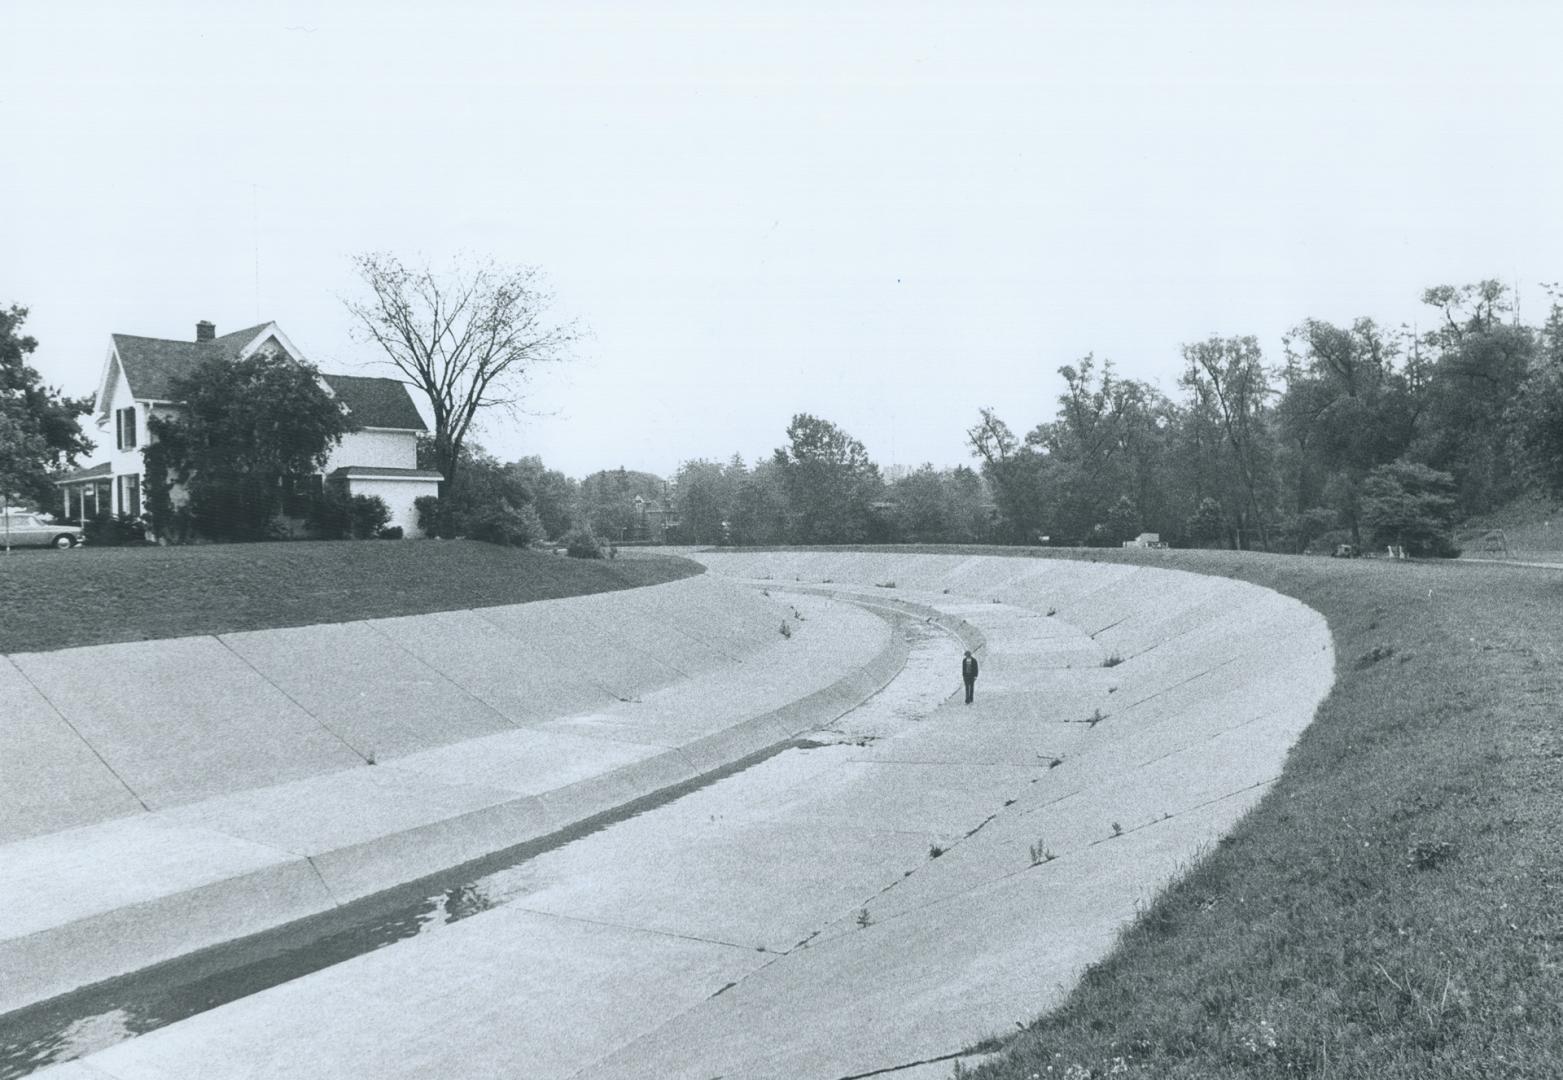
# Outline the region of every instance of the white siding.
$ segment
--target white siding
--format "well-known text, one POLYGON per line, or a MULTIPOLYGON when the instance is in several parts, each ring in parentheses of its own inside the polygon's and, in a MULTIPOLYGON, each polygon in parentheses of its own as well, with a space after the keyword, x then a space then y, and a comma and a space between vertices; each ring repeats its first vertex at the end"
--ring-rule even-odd
MULTIPOLYGON (((124 512, 127 508, 120 504, 122 485, 115 478, 130 474, 141 476, 144 470, 144 461, 141 451, 149 439, 147 424, 149 407, 145 402, 131 400, 131 390, 116 357, 111 360, 109 378, 104 398, 100 403, 103 412, 93 418, 93 429, 88 433, 95 445, 91 459, 79 462, 79 468, 90 468, 108 462, 114 474, 110 481, 111 502, 100 508, 115 513, 124 512), (117 412, 128 407, 135 408, 135 446, 123 449, 119 447, 117 412)), ((72 508, 73 521, 77 509, 72 508)))
POLYGON ((380 429, 371 429, 348 434, 333 452, 325 468, 327 474, 336 468, 354 466, 380 468, 417 468, 416 433, 409 431, 391 431, 380 429))
POLYGON ((352 477, 349 481, 349 492, 354 495, 377 496, 383 500, 391 512, 390 526, 401 526, 405 539, 420 538, 424 535, 418 525, 418 516, 413 504, 416 497, 438 495, 438 482, 434 480, 416 480, 352 477))

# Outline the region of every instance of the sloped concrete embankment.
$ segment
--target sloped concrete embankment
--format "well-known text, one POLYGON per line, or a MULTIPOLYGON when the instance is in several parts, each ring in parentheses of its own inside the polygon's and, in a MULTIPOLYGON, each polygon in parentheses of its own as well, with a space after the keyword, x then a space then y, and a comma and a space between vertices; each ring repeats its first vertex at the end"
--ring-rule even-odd
POLYGON ((754 589, 703 576, 637 590, 471 611, 6 656, 0 667, 0 1013, 195 950, 288 922, 558 831, 764 750, 837 717, 894 677, 906 653, 887 621, 852 606, 806 596, 779 603, 754 589))
MULTIPOLYGON (((953 1055, 986 1035, 1011 1030, 1059 1002, 1084 966, 1105 956, 1119 930, 1268 791, 1334 679, 1334 652, 1324 618, 1296 601, 1244 583, 1155 568, 1021 558, 854 553, 782 552, 696 555, 713 572, 774 586, 935 608, 983 636, 977 706, 941 708, 946 723, 912 724, 856 751, 840 777, 853 779, 853 819, 864 825, 885 811, 885 829, 906 817, 903 797, 876 797, 943 770, 969 778, 1001 764, 1032 776, 992 788, 990 813, 966 821, 963 837, 792 952, 576 1074, 598 1080, 646 1075, 861 1076, 953 1055)), ((797 796, 799 812, 826 812, 833 785, 818 777, 797 796)))
POLYGON ((1144 900, 1227 830, 1268 788, 1334 676, 1328 630, 1319 614, 1269 591, 1220 579, 1127 567, 991 557, 783 553, 698 555, 714 570, 806 604, 839 595, 940 623, 980 650, 984 668, 973 707, 952 696, 959 651, 940 635, 926 635, 895 689, 839 718, 802 747, 531 860, 505 881, 489 882, 496 905, 459 922, 263 991, 48 1072, 55 1076, 246 1078, 262 1071, 295 1077, 473 1075, 595 1080, 949 1075, 950 1060, 985 1034, 1009 1031, 1057 1003, 1083 966, 1101 958, 1144 900))

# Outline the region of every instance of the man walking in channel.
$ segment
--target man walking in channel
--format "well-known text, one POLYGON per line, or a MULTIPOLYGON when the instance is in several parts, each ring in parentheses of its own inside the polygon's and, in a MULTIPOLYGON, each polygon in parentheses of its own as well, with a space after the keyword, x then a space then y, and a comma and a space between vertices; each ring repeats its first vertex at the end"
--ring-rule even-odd
POLYGON ((979 671, 978 661, 969 649, 965 651, 962 663, 962 676, 965 688, 965 703, 969 705, 973 702, 974 687, 979 671))

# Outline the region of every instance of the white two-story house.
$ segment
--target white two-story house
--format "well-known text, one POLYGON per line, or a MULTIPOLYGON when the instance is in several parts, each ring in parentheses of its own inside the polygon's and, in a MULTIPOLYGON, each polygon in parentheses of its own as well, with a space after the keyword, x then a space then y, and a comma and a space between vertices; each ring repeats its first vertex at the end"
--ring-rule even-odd
MULTIPOLYGON (((97 462, 58 480, 64 519, 79 522, 101 513, 141 515, 143 510, 144 463, 141 451, 149 437, 147 422, 153 416, 177 412, 182 405, 171 397, 170 385, 215 356, 235 361, 266 349, 300 361, 305 358, 273 321, 218 337, 212 322, 198 322, 193 342, 113 334, 96 395, 91 421, 96 425, 97 462)), ((391 525, 401 527, 406 538, 422 536, 413 502, 418 496, 437 495, 440 473, 417 469, 417 438, 428 430, 404 385, 395 379, 321 374, 327 390, 343 404, 360 429, 346 435, 332 453, 323 473, 328 479, 345 484, 349 494, 379 496, 391 510, 391 525)))

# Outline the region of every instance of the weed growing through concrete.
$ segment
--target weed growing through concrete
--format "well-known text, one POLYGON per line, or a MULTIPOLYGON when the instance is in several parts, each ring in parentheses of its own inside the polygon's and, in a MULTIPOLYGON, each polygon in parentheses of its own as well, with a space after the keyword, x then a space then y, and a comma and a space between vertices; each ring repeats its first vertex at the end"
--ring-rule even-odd
POLYGON ((1101 666, 1105 668, 1112 668, 1117 666, 1123 662, 1123 658, 1118 653, 1113 653, 1103 660, 1101 666))
POLYGON ((866 907, 860 910, 856 917, 857 924, 860 929, 868 927, 872 923, 872 919, 866 907))
POLYGON ((1045 844, 1044 839, 1040 838, 1028 848, 1032 867, 1038 865, 1052 861, 1057 857, 1045 844))
POLYGON ((1048 765, 1049 769, 1056 768, 1062 764, 1064 759, 1061 757, 1056 757, 1051 758, 1048 765))
POLYGON ((780 634, 785 638, 790 638, 792 636, 792 632, 787 622, 783 620, 780 626, 780 634))
POLYGON ((896 583, 892 580, 890 581, 875 583, 875 587, 885 589, 896 589, 896 583))
POLYGON ((1114 821, 1111 826, 1112 830, 1112 834, 1114 838, 1121 836, 1123 832, 1122 826, 1118 822, 1114 821))
POLYGON ((1052 607, 1049 607, 1046 613, 1046 617, 1052 617, 1056 615, 1056 608, 1052 607))
POLYGON ((928 854, 930 859, 937 859, 943 854, 945 849, 939 845, 935 844, 930 846, 928 854))
POLYGON ((1092 716, 1086 719, 1085 723, 1091 728, 1093 728, 1107 718, 1099 708, 1094 710, 1092 716))

